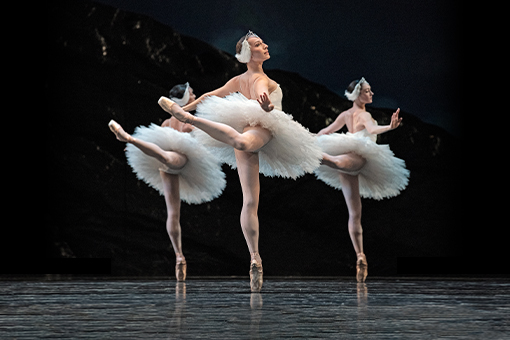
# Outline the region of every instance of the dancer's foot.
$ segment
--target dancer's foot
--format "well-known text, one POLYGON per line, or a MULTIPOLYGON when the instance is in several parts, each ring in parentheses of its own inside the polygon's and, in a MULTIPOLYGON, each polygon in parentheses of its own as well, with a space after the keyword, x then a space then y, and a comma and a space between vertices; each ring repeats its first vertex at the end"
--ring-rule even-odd
POLYGON ((133 137, 124 131, 122 127, 115 121, 111 120, 108 125, 110 129, 116 136, 119 141, 126 142, 131 142, 133 139, 133 137))
POLYGON ((195 117, 191 114, 184 111, 181 107, 171 100, 163 96, 158 100, 158 103, 165 111, 169 113, 173 116, 178 120, 184 123, 193 124, 195 117))
POLYGON ((186 260, 182 254, 176 254, 176 260, 175 273, 177 281, 185 281, 186 278, 187 268, 186 260))
POLYGON ((357 282, 361 283, 365 282, 366 276, 367 278, 367 269, 368 265, 367 262, 366 257, 363 253, 359 253, 358 255, 357 253, 357 259, 356 263, 357 275, 356 273, 357 282))
POLYGON ((260 292, 263 282, 263 273, 262 262, 258 253, 254 252, 256 253, 251 253, 251 257, 252 259, 250 265, 250 281, 251 291, 254 292, 260 292))

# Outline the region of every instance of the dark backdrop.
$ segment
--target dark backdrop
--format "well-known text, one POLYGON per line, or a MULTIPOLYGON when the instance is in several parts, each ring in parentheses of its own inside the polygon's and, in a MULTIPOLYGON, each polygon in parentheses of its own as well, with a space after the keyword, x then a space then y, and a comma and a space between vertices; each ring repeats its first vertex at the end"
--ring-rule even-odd
MULTIPOLYGON (((174 256, 165 228, 166 211, 163 197, 136 178, 127 164, 123 151, 124 145, 116 140, 107 127, 109 119, 115 119, 130 133, 139 125, 161 122, 169 116, 158 107, 157 99, 176 84, 189 81, 198 94, 217 88, 233 76, 244 72, 244 65, 238 63, 232 55, 193 37, 187 36, 146 16, 87 1, 53 1, 48 3, 47 70, 45 89, 48 118, 45 122, 45 162, 47 171, 43 193, 47 207, 38 245, 42 245, 45 257, 61 260, 28 261, 28 268, 34 269, 34 263, 43 265, 36 272, 47 273, 55 262, 57 267, 66 261, 89 259, 106 258, 115 276, 173 276, 174 256)), ((473 239, 466 240, 461 174, 462 145, 460 139, 439 126, 427 123, 403 107, 404 123, 399 129, 379 136, 378 143, 389 144, 397 157, 404 159, 411 172, 410 185, 399 197, 378 201, 363 199, 363 223, 365 248, 370 266, 370 275, 495 273, 490 269, 466 265, 473 246, 473 239), (427 264, 433 263, 437 267, 427 270, 427 264)), ((307 174, 295 181, 261 176, 261 200, 259 214, 261 226, 260 247, 266 275, 354 275, 355 256, 347 230, 347 211, 342 194, 307 174)), ((239 223, 239 215, 242 199, 237 173, 224 165, 228 186, 220 198, 200 206, 182 204, 181 215, 184 250, 189 266, 188 275, 246 275, 249 256, 239 223)), ((284 96, 283 109, 314 133, 352 104, 325 86, 290 70, 268 69, 267 74, 282 85, 284 96)), ((393 109, 378 108, 374 105, 368 109, 379 124, 388 124, 393 109)), ((385 89, 387 82, 370 81, 375 88, 385 89)), ((85 272, 94 274, 94 269, 87 268, 85 272)))

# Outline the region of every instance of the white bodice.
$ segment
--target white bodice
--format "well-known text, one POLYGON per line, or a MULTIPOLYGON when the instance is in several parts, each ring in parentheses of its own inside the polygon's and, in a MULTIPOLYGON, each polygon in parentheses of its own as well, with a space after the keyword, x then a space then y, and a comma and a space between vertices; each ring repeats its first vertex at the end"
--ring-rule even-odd
MULTIPOLYGON (((365 129, 359 131, 351 135, 356 136, 363 137, 367 137, 375 143, 377 139, 377 135, 375 134, 371 134, 365 129)), ((376 123, 377 125, 377 122, 376 123)))
POLYGON ((279 84, 277 84, 277 88, 269 95, 269 99, 270 99, 272 104, 273 104, 275 109, 282 111, 282 104, 283 94, 279 84))

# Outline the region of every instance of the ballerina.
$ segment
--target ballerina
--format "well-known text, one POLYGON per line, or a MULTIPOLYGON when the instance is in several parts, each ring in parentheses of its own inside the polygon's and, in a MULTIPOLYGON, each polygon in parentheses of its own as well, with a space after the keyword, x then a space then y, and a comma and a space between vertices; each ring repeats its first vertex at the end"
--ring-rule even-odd
MULTIPOLYGON (((188 124, 184 124, 173 117, 163 123, 162 127, 152 124, 148 127, 137 127, 133 136, 126 133, 120 125, 112 119, 108 125, 119 141, 130 143, 126 146, 126 154, 128 162, 139 179, 144 181, 164 195, 168 214, 166 226, 176 257, 175 273, 177 281, 185 281, 187 272, 187 264, 182 249, 180 217, 180 208, 181 200, 191 204, 198 204, 210 201, 221 194, 226 184, 225 177, 217 158, 191 136, 192 127, 188 124)), ((183 105, 195 99, 190 86, 187 82, 184 86, 176 85, 170 92, 172 99, 179 102, 183 105)))
MULTIPOLYGON (((196 97, 193 88, 190 87, 189 82, 184 83, 186 84, 179 84, 174 86, 169 92, 171 100, 177 104, 182 107, 191 102, 195 101, 196 97)), ((165 120, 161 125, 163 127, 171 127, 177 131, 186 132, 192 132, 193 128, 190 124, 186 124, 179 121, 171 116, 170 118, 165 120)))
POLYGON ((352 82, 345 92, 346 97, 353 102, 353 107, 341 113, 332 124, 321 130, 317 135, 318 141, 324 151, 322 165, 314 171, 318 178, 336 189, 341 189, 345 198, 349 214, 348 226, 349 232, 357 257, 356 266, 357 270, 356 277, 358 282, 365 282, 368 264, 364 253, 361 220, 361 197, 373 198, 377 200, 398 195, 407 185, 410 172, 405 167, 405 161, 395 157, 388 145, 379 145, 375 143, 378 134, 384 133, 395 129, 401 124, 402 120, 399 116, 400 108, 393 113, 390 124, 385 126, 378 126, 376 122, 366 110, 365 105, 372 102, 373 93, 369 84, 365 79, 361 78, 352 82), (334 133, 343 127, 347 125, 349 133, 343 134, 334 133))
POLYGON ((294 179, 317 168, 320 164, 322 153, 313 135, 301 125, 293 120, 291 116, 281 110, 282 91, 279 85, 265 74, 262 67, 264 61, 270 58, 268 47, 259 36, 250 31, 236 44, 236 57, 240 62, 248 64, 246 72, 229 80, 224 86, 203 95, 193 102, 182 108, 167 98, 161 96, 159 103, 163 109, 181 121, 192 124, 198 129, 193 132, 200 141, 207 145, 224 162, 230 164, 232 168, 237 168, 243 194, 243 205, 240 218, 241 226, 251 255, 250 270, 250 285, 253 292, 260 291, 263 283, 263 268, 258 246, 259 234, 258 210, 260 189, 259 172, 267 176, 278 176, 294 179), (185 111, 197 110, 195 117, 185 111))

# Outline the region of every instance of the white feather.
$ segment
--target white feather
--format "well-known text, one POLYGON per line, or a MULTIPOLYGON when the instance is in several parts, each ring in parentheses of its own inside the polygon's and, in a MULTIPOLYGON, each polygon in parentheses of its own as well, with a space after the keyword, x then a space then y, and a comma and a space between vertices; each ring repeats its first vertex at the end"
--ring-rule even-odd
POLYGON ((182 98, 172 97, 170 99, 180 106, 182 107, 186 105, 188 103, 190 95, 189 92, 189 82, 188 82, 184 85, 186 85, 186 89, 184 93, 182 98))
POLYGON ((247 40, 248 39, 245 39, 242 44, 241 52, 235 55, 235 56, 239 62, 243 63, 247 63, 250 61, 251 57, 251 53, 250 46, 247 40))
POLYGON ((361 85, 364 83, 368 84, 364 77, 362 77, 352 92, 345 91, 344 94, 348 100, 353 101, 355 101, 358 97, 361 92, 361 85))

